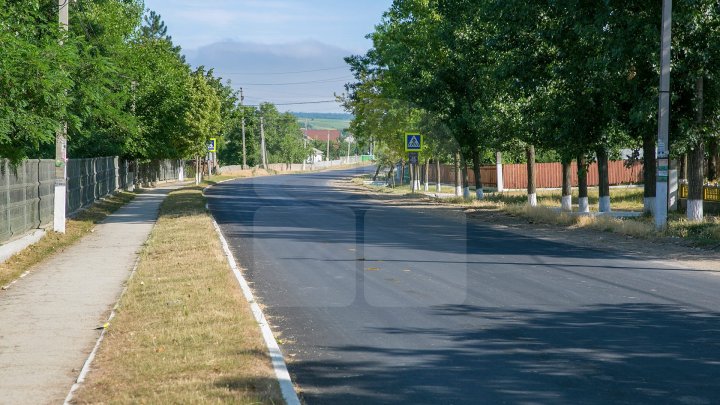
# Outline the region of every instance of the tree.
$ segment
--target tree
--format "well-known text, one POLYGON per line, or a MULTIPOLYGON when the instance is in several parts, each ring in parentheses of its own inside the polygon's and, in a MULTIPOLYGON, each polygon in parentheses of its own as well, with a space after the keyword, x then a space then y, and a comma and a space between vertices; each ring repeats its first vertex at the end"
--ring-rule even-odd
POLYGON ((52 7, 41 6, 41 2, 12 2, 0 1, 0 93, 0 157, 8 158, 15 164, 28 157, 37 157, 44 150, 52 154, 55 135, 64 119, 71 99, 67 92, 73 85, 71 78, 72 65, 77 61, 73 46, 60 46, 60 39, 69 40, 57 25, 57 15, 52 13, 52 7))

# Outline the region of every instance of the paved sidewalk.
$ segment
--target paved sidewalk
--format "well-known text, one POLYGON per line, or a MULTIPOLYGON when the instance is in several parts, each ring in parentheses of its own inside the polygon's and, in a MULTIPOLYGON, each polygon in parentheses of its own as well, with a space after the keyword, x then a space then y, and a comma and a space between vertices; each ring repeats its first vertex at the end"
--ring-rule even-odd
POLYGON ((89 235, 76 244, 35 268, 30 275, 14 284, 8 291, 0 291, 0 404, 62 404, 101 332, 95 328, 103 324, 120 295, 136 261, 139 252, 146 241, 157 218, 160 202, 178 185, 169 185, 141 193, 131 203, 112 214, 89 235))

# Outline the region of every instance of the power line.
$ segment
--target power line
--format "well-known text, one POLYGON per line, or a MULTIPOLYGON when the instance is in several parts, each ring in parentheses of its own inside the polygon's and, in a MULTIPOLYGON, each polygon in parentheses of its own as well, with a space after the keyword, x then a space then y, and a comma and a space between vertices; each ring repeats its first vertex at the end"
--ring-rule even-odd
POLYGON ((226 75, 285 75, 305 73, 319 72, 337 70, 344 70, 350 68, 347 66, 343 66, 339 67, 329 68, 309 70, 300 71, 278 72, 221 72, 226 75))
POLYGON ((279 83, 241 83, 245 86, 277 86, 300 85, 307 84, 328 83, 346 81, 351 79, 344 77, 337 77, 339 78, 334 78, 319 80, 299 82, 279 83))
MULTIPOLYGON (((272 104, 276 106, 281 106, 298 105, 317 104, 330 103, 334 103, 338 101, 336 100, 328 100, 324 101, 310 101, 304 102, 282 103, 274 103, 268 102, 268 104, 272 104)), ((251 107, 259 107, 259 105, 248 105, 251 107)))

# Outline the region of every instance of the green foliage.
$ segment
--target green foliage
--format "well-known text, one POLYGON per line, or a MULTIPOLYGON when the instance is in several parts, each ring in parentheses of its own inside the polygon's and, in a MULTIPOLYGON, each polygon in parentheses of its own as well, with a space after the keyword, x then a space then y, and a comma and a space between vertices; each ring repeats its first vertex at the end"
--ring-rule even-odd
POLYGON ((0 76, 0 156, 18 162, 27 157, 37 155, 43 146, 54 142, 56 132, 60 129, 62 120, 72 99, 66 92, 72 85, 71 74, 72 66, 77 63, 77 56, 72 52, 72 48, 60 46, 59 41, 66 37, 56 22, 58 18, 41 7, 39 2, 16 2, 0 0, 0 76))
MULTIPOLYGON (((412 109, 427 117, 424 132, 442 128, 438 133, 452 136, 468 161, 478 156, 486 164, 497 149, 505 152, 506 161, 523 162, 526 144, 538 146, 539 160, 568 159, 582 155, 591 156, 599 149, 612 151, 622 147, 654 149, 647 136, 657 131, 661 2, 653 0, 582 2, 571 0, 395 0, 370 37, 375 45, 366 55, 347 58, 357 82, 349 85, 343 99, 346 109, 356 115, 351 128, 362 138, 380 138, 397 130, 391 118, 409 117, 412 109), (404 114, 397 114, 398 106, 405 108, 404 114)), ((673 15, 672 149, 683 154, 700 142, 720 137, 720 89, 717 67, 720 63, 720 3, 713 0, 676 0, 673 15), (699 78, 704 78, 704 98, 699 101, 695 86, 699 78), (704 118, 699 122, 697 112, 702 103, 704 118)), ((447 143, 431 138, 431 147, 436 155, 448 155, 447 143)), ((384 153, 395 150, 390 142, 384 153)))

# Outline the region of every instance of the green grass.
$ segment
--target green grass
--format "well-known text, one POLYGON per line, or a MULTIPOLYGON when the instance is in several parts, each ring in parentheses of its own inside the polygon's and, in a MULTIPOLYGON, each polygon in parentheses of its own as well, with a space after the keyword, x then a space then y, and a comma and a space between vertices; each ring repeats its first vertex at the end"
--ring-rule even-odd
MULTIPOLYGON (((350 120, 330 119, 308 119, 309 129, 330 130, 336 129, 341 131, 349 128, 350 124, 350 120)), ((305 128, 305 119, 298 119, 298 122, 301 128, 305 128)))

